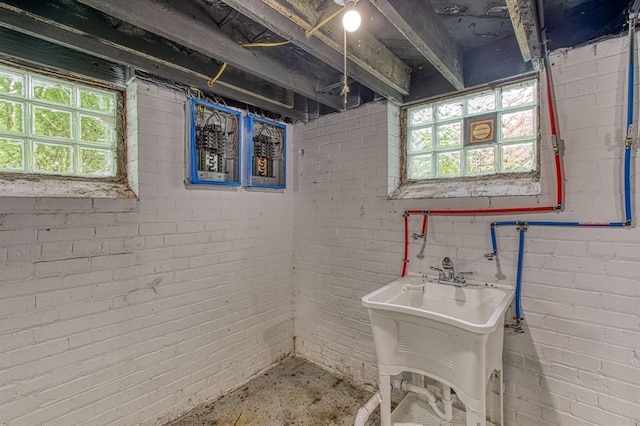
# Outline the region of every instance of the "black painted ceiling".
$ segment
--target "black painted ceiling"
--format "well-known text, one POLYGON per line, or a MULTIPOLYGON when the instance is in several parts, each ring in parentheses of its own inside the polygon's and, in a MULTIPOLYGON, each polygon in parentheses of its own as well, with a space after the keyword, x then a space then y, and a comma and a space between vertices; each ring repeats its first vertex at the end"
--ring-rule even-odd
MULTIPOLYGON (((0 0, 0 55, 14 57, 31 63, 40 62, 55 68, 64 63, 72 71, 92 75, 103 72, 113 80, 123 79, 125 65, 133 65, 140 71, 215 92, 223 86, 208 88, 202 76, 215 74, 224 61, 232 62, 223 77, 237 88, 219 94, 294 120, 305 120, 339 109, 339 95, 342 71, 341 60, 329 65, 326 57, 296 42, 294 34, 287 33, 257 12, 252 18, 240 13, 238 4, 256 10, 268 3, 292 9, 301 4, 322 17, 337 8, 333 0, 283 0, 257 1, 207 0, 146 0, 101 2, 96 0, 0 0), (238 55, 216 46, 225 37, 237 47, 239 43, 290 40, 295 42, 284 46, 252 50, 251 54, 303 75, 306 92, 282 76, 256 72, 261 61, 234 61, 238 55), (194 33, 200 35, 209 28, 213 31, 209 43, 191 43, 190 35, 174 37, 171 29, 172 19, 157 23, 145 18, 150 11, 161 11, 194 23, 194 33), (28 46, 44 52, 31 52, 24 46, 28 46), (325 100, 333 96, 338 102, 325 100), (66 55, 73 59, 62 60, 66 55)), ((532 65, 523 61, 505 0, 390 0, 394 5, 403 4, 419 13, 423 10, 433 10, 462 53, 464 86, 468 87, 532 71, 532 65)), ((624 30, 630 0, 542 0, 537 2, 544 5, 544 21, 550 50, 571 47, 624 30)), ((363 17, 362 29, 394 54, 410 74, 410 84, 400 96, 395 92, 395 101, 405 102, 454 91, 450 78, 445 78, 379 10, 378 0, 359 0, 357 6, 363 17)), ((375 89, 376 68, 364 79, 350 66, 350 107, 386 95, 375 89)), ((362 32, 350 37, 351 49, 358 48, 362 32)), ((341 37, 327 25, 323 35, 341 37)))

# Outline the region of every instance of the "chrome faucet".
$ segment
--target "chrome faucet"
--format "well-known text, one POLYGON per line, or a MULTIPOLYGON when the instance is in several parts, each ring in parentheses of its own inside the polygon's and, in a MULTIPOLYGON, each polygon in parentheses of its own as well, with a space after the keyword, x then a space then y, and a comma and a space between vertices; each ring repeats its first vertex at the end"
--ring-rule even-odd
POLYGON ((439 271, 438 282, 442 284, 452 285, 461 287, 466 285, 466 280, 465 276, 473 274, 470 272, 460 272, 456 274, 454 268, 453 261, 449 257, 445 257, 442 262, 442 268, 443 269, 431 266, 429 269, 439 271))
POLYGON ((442 268, 446 271, 447 271, 446 275, 446 279, 449 281, 453 281, 455 276, 453 261, 448 257, 444 257, 442 261, 442 268))

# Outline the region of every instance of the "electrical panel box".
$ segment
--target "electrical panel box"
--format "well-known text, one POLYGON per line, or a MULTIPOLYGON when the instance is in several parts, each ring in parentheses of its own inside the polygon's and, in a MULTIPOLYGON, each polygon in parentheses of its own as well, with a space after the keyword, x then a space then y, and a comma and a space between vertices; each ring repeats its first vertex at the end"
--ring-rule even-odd
POLYGON ((187 174, 188 181, 193 184, 231 185, 236 186, 241 185, 241 172, 240 168, 241 160, 240 138, 241 132, 242 113, 211 103, 197 99, 191 99, 188 105, 188 110, 190 117, 188 126, 189 148, 188 157, 190 161, 190 166, 187 174))
POLYGON ((246 142, 248 147, 247 164, 248 186, 281 189, 286 188, 286 125, 252 115, 247 115, 246 136, 246 142))

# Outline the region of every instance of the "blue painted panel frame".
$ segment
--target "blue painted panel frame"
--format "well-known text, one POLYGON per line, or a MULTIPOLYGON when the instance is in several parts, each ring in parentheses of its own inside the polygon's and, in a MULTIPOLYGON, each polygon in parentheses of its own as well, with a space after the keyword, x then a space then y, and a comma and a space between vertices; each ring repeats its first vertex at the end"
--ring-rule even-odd
POLYGON ((189 183, 197 185, 203 184, 208 185, 233 186, 240 186, 242 179, 242 172, 241 167, 242 163, 242 143, 243 127, 242 112, 230 109, 222 106, 198 99, 192 98, 189 102, 189 109, 190 113, 189 122, 189 159, 190 157, 189 183), (236 116, 238 121, 238 157, 236 161, 236 165, 238 172, 238 181, 217 181, 202 179, 198 178, 197 167, 196 140, 195 122, 196 116, 196 105, 201 105, 209 108, 218 110, 236 116))
POLYGON ((248 114, 245 119, 246 121, 245 132, 245 143, 247 147, 247 159, 245 163, 247 176, 247 187, 277 189, 286 189, 287 158, 287 129, 285 124, 280 123, 250 114, 248 114), (283 168, 282 185, 272 185, 256 183, 253 182, 253 141, 254 123, 256 121, 274 126, 283 129, 283 168))

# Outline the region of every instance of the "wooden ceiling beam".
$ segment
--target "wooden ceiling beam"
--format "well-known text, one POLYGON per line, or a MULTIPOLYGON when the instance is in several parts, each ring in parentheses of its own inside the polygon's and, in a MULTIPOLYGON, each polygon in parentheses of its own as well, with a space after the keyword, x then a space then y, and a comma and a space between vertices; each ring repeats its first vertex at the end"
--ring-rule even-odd
POLYGON ((323 94, 318 90, 335 82, 317 76, 317 70, 306 70, 298 67, 286 66, 270 57, 267 53, 243 48, 229 38, 204 17, 184 14, 166 2, 153 0, 109 0, 77 0, 77 1, 121 20, 196 51, 204 55, 221 61, 250 74, 295 92, 335 109, 343 109, 343 99, 339 96, 323 94))
POLYGON ((371 4, 379 10, 397 29, 454 87, 459 90, 465 87, 463 75, 463 52, 438 16, 430 1, 400 0, 371 0, 371 4))
POLYGON ((541 58, 541 46, 539 30, 537 22, 534 1, 530 0, 506 0, 507 5, 510 17, 520 49, 524 61, 527 62, 541 58))
POLYGON ((59 72, 63 70, 73 76, 92 79, 122 88, 126 86, 126 66, 100 58, 38 38, 6 28, 0 27, 0 59, 9 61, 11 63, 17 61, 26 65, 59 72))
MULTIPOLYGON (((310 25, 300 26, 294 20, 260 0, 224 0, 225 3, 249 18, 259 23, 281 37, 291 42, 313 56, 319 59, 339 72, 343 72, 343 61, 342 46, 339 51, 321 39, 327 36, 318 37, 316 36, 306 37, 304 26, 310 28, 310 25)), ((383 73, 372 70, 371 66, 363 65, 361 61, 356 61, 349 59, 347 69, 350 77, 389 99, 399 102, 403 102, 403 95, 407 94, 409 78, 404 67, 398 66, 395 72, 402 75, 399 83, 395 79, 385 78, 383 73)), ((391 70, 393 64, 386 64, 385 67, 391 70)), ((348 51, 353 48, 348 47, 348 51)))
MULTIPOLYGON (((158 38, 138 29, 135 37, 127 33, 126 24, 116 25, 106 21, 104 15, 97 11, 78 4, 73 5, 75 13, 57 13, 63 8, 68 11, 69 5, 56 0, 51 0, 46 4, 34 2, 28 4, 22 3, 18 0, 0 2, 0 26, 24 34, 100 58, 122 64, 131 66, 159 77, 182 83, 289 117, 295 120, 305 120, 305 114, 301 111, 296 111, 293 92, 228 67, 213 87, 208 87, 207 82, 220 67, 212 60, 207 61, 202 57, 196 57, 165 44, 158 38), (18 9, 17 4, 22 4, 28 10, 18 9), (94 36, 92 32, 100 33, 101 37, 94 36)), ((15 50, 11 49, 11 53, 19 59, 33 59, 15 55, 15 50)))
MULTIPOLYGON (((343 27, 339 17, 327 22, 309 38, 304 35, 305 31, 311 29, 331 13, 338 9, 337 5, 322 13, 315 8, 315 2, 304 0, 252 0, 246 1, 234 0, 224 1, 236 9, 242 7, 242 12, 281 36, 291 41, 309 53, 321 59, 330 66, 342 72, 343 38, 343 27), (278 25, 273 25, 278 14, 286 20, 278 19, 278 25), (267 10, 264 6, 272 10, 267 10)), ((402 102, 402 96, 409 93, 411 71, 410 67, 367 31, 365 25, 354 33, 348 33, 347 42, 348 74, 364 85, 385 96, 398 102, 402 102)))

